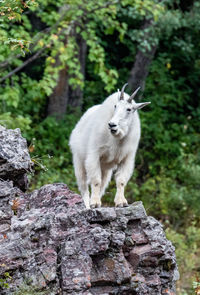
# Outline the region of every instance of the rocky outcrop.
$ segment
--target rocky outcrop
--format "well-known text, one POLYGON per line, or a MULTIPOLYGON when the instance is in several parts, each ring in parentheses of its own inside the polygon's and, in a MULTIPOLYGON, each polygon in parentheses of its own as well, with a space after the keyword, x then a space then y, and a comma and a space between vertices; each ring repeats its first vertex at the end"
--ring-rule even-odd
POLYGON ((0 216, 0 295, 24 294, 22 290, 32 290, 28 294, 64 295, 69 294, 97 295, 122 294, 142 295, 146 294, 157 295, 175 294, 175 282, 178 276, 174 247, 166 238, 161 224, 152 217, 148 217, 141 202, 137 202, 125 208, 101 208, 87 210, 80 196, 70 191, 65 184, 49 184, 29 194, 24 193, 10 181, 1 180, 0 185, 0 203, 1 207, 0 216), (7 283, 10 288, 5 288, 7 283))
POLYGON ((21 135, 20 129, 10 130, 0 126, 0 178, 4 180, 9 180, 13 181, 14 185, 18 187, 22 190, 25 191, 27 188, 28 183, 27 178, 27 172, 30 172, 32 163, 30 157, 27 147, 27 143, 25 139, 21 135))
MULTIPOLYGON (((80 196, 72 192, 63 184, 53 184, 45 186, 29 195, 22 195, 18 197, 18 205, 15 209, 15 215, 10 219, 11 214, 4 218, 10 221, 10 229, 1 235, 0 246, 0 273, 9 272, 11 278, 9 282, 10 289, 2 290, 2 294, 11 294, 26 282, 33 286, 38 290, 44 290, 48 295, 64 294, 102 294, 149 294, 153 295, 166 294, 173 294, 177 275, 176 261, 172 244, 165 237, 161 224, 152 217, 148 217, 141 202, 137 202, 126 208, 103 208, 92 210, 86 210, 80 196)), ((11 198, 15 192, 11 190, 11 198)))

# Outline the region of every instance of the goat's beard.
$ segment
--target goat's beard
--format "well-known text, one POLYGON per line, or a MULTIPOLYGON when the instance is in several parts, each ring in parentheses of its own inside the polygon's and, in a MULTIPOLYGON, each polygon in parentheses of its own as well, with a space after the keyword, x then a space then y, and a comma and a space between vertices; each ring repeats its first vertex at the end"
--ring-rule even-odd
POLYGON ((119 128, 115 131, 117 132, 112 132, 112 131, 111 129, 111 134, 116 138, 120 139, 121 140, 124 136, 125 138, 126 133, 127 135, 126 128, 121 129, 123 128, 119 128))

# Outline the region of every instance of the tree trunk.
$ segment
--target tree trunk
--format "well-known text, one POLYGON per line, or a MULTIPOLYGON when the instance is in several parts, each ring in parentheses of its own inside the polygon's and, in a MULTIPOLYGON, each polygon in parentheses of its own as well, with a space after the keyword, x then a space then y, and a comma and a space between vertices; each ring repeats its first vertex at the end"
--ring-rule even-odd
MULTIPOLYGON (((63 118, 66 112, 67 107, 69 88, 68 81, 68 77, 67 64, 59 73, 57 84, 49 98, 48 107, 48 115, 51 116, 51 115, 55 116, 58 120, 63 118)), ((55 59, 56 59, 55 66, 56 67, 60 65, 59 56, 58 54, 55 59)), ((66 36, 64 42, 65 47, 67 44, 67 36, 66 36)))
MULTIPOLYGON (((60 71, 58 80, 57 84, 49 98, 48 109, 48 115, 53 115, 58 119, 62 119, 66 113, 67 109, 67 106, 76 107, 80 107, 82 106, 83 98, 83 91, 80 87, 80 86, 75 87, 69 86, 68 82, 69 76, 67 70, 67 65, 66 68, 60 71)), ((77 35, 76 40, 77 40, 78 50, 78 57, 80 64, 81 68, 81 72, 84 78, 85 76, 85 71, 86 49, 86 43, 81 36, 77 35)), ((56 61, 57 59, 56 66, 57 66, 59 62, 57 56, 56 61)))
POLYGON ((151 50, 145 53, 139 50, 138 51, 136 55, 134 64, 132 68, 128 82, 129 86, 131 86, 131 87, 133 91, 140 86, 142 91, 143 92, 145 88, 145 81, 147 76, 149 72, 149 67, 154 57, 157 47, 158 46, 153 46, 151 50))
MULTIPOLYGON (((150 50, 146 49, 146 52, 142 52, 139 48, 136 55, 134 64, 131 70, 129 79, 128 81, 129 87, 131 87, 133 91, 140 86, 142 91, 143 92, 145 88, 145 81, 147 76, 149 72, 149 67, 153 59, 158 46, 158 44, 156 45, 152 45, 150 50)), ((146 20, 142 28, 143 30, 148 27, 151 26, 151 21, 147 20, 146 20)), ((147 39, 150 37, 152 37, 147 34, 145 35, 145 39, 147 39)))
POLYGON ((69 93, 68 81, 67 66, 66 68, 61 70, 59 74, 58 82, 52 93, 49 98, 48 107, 48 115, 53 115, 58 119, 62 119, 66 112, 67 105, 68 99, 68 91, 69 93))
MULTIPOLYGON (((80 107, 81 109, 83 102, 83 91, 81 87, 79 86, 75 87, 75 88, 72 86, 69 87, 69 96, 68 105, 74 108, 76 107, 80 107)), ((85 72, 86 54, 87 48, 86 41, 79 35, 77 35, 76 40, 79 48, 78 51, 78 60, 79 58, 81 72, 83 76, 83 79, 85 79, 85 72)))

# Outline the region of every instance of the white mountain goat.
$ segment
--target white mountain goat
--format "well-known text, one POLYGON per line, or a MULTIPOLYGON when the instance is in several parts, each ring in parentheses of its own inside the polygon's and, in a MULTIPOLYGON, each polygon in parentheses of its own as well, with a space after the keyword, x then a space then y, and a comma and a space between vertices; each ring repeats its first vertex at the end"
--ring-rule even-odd
POLYGON ((128 204, 124 196, 124 190, 127 183, 132 174, 134 167, 135 157, 140 137, 140 122, 137 110, 142 108, 151 102, 136 103, 133 99, 139 88, 130 96, 123 92, 127 84, 125 84, 120 92, 110 95, 102 104, 91 107, 81 118, 75 127, 70 137, 70 146, 72 151, 74 168, 78 186, 84 201, 87 208, 101 207, 101 198, 111 178, 113 171, 115 171, 116 186, 117 188, 116 195, 114 200, 115 206, 120 207, 127 206, 128 204), (91 200, 88 187, 91 184, 91 200))

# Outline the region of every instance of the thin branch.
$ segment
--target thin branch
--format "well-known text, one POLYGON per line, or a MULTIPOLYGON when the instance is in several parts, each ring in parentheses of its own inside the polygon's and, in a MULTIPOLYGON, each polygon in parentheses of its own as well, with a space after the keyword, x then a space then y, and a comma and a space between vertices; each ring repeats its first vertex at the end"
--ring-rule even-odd
POLYGON ((31 57, 27 60, 21 65, 16 68, 12 71, 2 78, 0 79, 0 83, 1 83, 8 78, 9 78, 16 73, 29 64, 38 58, 41 54, 47 47, 46 45, 45 47, 44 47, 37 52, 31 57))
MULTIPOLYGON (((21 65, 20 66, 16 68, 12 71, 2 78, 0 79, 0 83, 1 83, 6 80, 6 79, 11 77, 13 75, 18 72, 23 68, 38 58, 39 58, 39 57, 44 50, 52 44, 53 43, 51 43, 47 45, 42 48, 27 60, 21 65)), ((67 28, 67 35, 69 35, 75 24, 74 20, 73 22, 72 20, 71 24, 72 25, 67 28)), ((66 30, 66 28, 63 28, 60 32, 59 34, 62 34, 64 30, 65 32, 66 30)))
MULTIPOLYGON (((49 32, 51 28, 48 27, 41 31, 36 34, 33 39, 34 43, 31 43, 30 46, 29 50, 32 51, 37 44, 39 39, 40 39, 41 34, 46 33, 48 33, 49 32)), ((0 68, 3 68, 8 66, 13 60, 14 59, 16 59, 24 56, 22 55, 24 54, 20 53, 16 55, 12 55, 6 60, 1 63, 0 64, 0 68)))
POLYGON ((12 56, 11 56, 6 60, 1 63, 0 64, 0 68, 3 68, 7 66, 8 64, 9 66, 10 61, 11 63, 14 58, 18 58, 22 56, 21 52, 20 54, 12 56))

